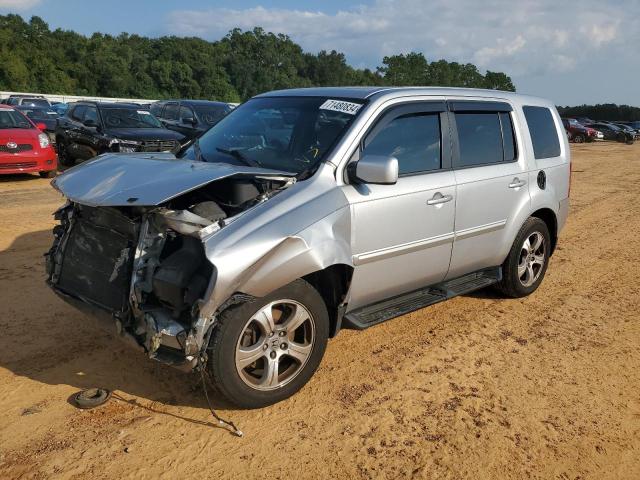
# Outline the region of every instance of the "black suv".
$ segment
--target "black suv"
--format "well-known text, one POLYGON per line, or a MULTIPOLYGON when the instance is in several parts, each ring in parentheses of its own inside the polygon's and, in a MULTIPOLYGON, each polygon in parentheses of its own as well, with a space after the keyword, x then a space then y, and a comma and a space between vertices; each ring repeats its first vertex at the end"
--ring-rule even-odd
POLYGON ((213 126, 233 109, 228 103, 203 100, 168 100, 156 102, 150 106, 150 111, 159 118, 164 125, 168 128, 183 134, 189 139, 195 138, 213 126))
POLYGON ((586 126, 597 130, 603 133, 605 140, 610 140, 617 141, 622 143, 633 144, 635 139, 635 135, 613 124, 603 121, 595 122, 586 126))
POLYGON ((73 165, 77 160, 84 161, 106 152, 176 152, 181 148, 185 135, 164 128, 157 118, 148 111, 135 104, 90 102, 83 101, 72 104, 65 115, 58 119, 55 135, 60 164, 73 165))

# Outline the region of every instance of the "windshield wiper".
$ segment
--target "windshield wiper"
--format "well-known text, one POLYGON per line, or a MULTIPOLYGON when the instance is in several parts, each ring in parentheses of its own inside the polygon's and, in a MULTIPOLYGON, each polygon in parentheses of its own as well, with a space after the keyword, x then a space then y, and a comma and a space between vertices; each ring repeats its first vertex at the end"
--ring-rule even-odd
POLYGON ((245 164, 246 165, 252 167, 261 167, 261 164, 255 160, 249 158, 244 155, 240 150, 234 149, 228 149, 217 147, 216 146, 216 150, 222 153, 229 155, 245 164))

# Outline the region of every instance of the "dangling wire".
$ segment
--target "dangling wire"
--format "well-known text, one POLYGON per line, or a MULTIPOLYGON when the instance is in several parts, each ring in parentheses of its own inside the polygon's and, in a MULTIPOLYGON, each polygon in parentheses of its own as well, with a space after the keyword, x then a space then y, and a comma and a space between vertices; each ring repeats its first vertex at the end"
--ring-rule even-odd
POLYGON ((208 396, 207 379, 204 372, 204 366, 202 363, 199 367, 200 372, 202 381, 203 388, 206 400, 213 417, 217 420, 218 424, 230 430, 231 433, 239 437, 243 437, 243 432, 237 428, 235 424, 231 421, 224 420, 217 414, 212 405, 208 396))

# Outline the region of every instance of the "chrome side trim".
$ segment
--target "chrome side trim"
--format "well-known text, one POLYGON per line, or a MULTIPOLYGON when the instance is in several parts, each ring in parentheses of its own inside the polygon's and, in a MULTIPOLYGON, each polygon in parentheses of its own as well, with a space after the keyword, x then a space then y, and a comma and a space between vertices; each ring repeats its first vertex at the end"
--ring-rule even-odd
POLYGON ((470 238, 479 235, 499 230, 505 227, 507 222, 506 219, 500 221, 494 222, 487 224, 461 230, 455 232, 455 240, 470 238))
POLYGON ((452 242, 455 236, 453 232, 420 240, 381 249, 371 251, 355 255, 352 258, 354 266, 357 266, 376 261, 421 250, 423 249, 437 246, 452 242))
POLYGON ((479 235, 499 230, 505 227, 507 220, 503 220, 487 224, 458 231, 454 233, 445 234, 416 241, 354 255, 352 258, 354 266, 364 265, 371 262, 385 259, 400 255, 409 253, 449 243, 455 240, 470 238, 479 235))

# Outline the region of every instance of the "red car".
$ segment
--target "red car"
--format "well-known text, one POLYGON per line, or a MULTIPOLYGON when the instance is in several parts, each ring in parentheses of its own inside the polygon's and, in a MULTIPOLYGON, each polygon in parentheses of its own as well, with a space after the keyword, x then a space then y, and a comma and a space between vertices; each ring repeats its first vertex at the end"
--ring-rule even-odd
POLYGON ((21 113, 9 106, 0 105, 0 174, 33 173, 38 172, 42 177, 51 178, 55 176, 57 169, 57 158, 56 153, 50 143, 48 135, 40 130, 46 127, 39 124, 37 125, 21 113))
POLYGON ((563 118, 562 121, 566 132, 570 141, 577 143, 591 142, 598 139, 597 131, 580 123, 576 120, 572 118, 563 118))

